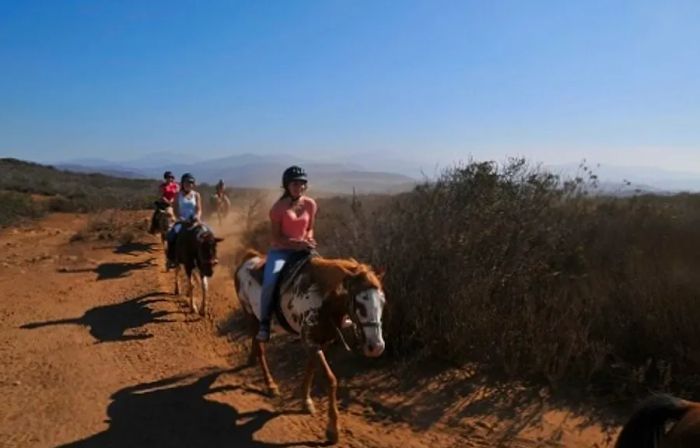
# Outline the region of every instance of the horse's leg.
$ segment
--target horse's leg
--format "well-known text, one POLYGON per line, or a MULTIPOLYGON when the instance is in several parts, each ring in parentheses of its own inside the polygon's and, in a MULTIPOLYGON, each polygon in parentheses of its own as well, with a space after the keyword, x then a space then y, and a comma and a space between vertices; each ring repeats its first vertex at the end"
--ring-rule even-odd
POLYGON ((251 366, 255 364, 256 359, 259 355, 258 350, 258 346, 255 337, 258 331, 259 323, 256 317, 250 314, 249 319, 249 332, 251 340, 251 345, 249 354, 248 359, 248 365, 251 366))
POLYGON ((329 442, 334 444, 338 442, 339 438, 339 432, 338 413, 336 391, 337 393, 337 379, 330 367, 325 357, 323 350, 319 349, 316 353, 328 380, 328 417, 329 419, 326 430, 326 436, 329 442))
POLYGON ((201 282, 202 294, 202 302, 200 312, 200 316, 204 316, 206 312, 207 295, 208 289, 208 278, 200 272, 199 273, 201 282))
POLYGON ((166 235, 165 233, 161 231, 161 241, 164 252, 165 268, 165 272, 168 272, 170 268, 169 269, 168 262, 168 258, 167 253, 168 255, 167 242, 166 235))
POLYGON ((310 354, 308 358, 302 388, 302 397, 304 401, 304 410, 312 415, 315 414, 316 410, 313 401, 311 397, 311 388, 313 381, 314 374, 315 370, 316 362, 315 354, 310 354))
POLYGON ((189 266, 185 266, 187 280, 189 300, 189 303, 191 311, 198 314, 198 309, 194 301, 194 287, 192 279, 192 273, 193 269, 189 266))
MULTIPOLYGON (((178 279, 180 271, 180 266, 179 264, 175 267, 174 272, 174 292, 175 296, 180 294, 179 283, 178 279)), ((166 257, 167 259, 167 254, 166 257)))
POLYGON ((264 378, 269 394, 276 397, 280 395, 279 389, 272 376, 267 362, 265 348, 265 343, 260 341, 254 340, 254 344, 256 345, 261 368, 262 369, 264 378))

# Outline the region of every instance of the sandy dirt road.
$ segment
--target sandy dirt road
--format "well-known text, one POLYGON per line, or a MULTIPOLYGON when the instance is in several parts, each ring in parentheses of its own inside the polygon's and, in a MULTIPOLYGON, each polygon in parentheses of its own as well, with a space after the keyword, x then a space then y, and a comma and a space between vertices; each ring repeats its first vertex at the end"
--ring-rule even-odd
MULTIPOLYGON (((68 241, 86 223, 86 216, 56 213, 36 224, 0 232, 0 249, 5 254, 0 263, 0 396, 0 446, 5 447, 295 447, 324 446, 325 408, 323 380, 314 387, 320 416, 303 415, 297 394, 303 354, 290 338, 278 337, 270 344, 271 366, 284 393, 280 399, 266 397, 258 370, 244 367, 246 341, 237 314, 229 265, 220 266, 213 279, 210 313, 203 319, 188 312, 183 298, 172 296, 172 276, 163 272, 160 244, 147 234, 127 246, 105 241, 68 241)), ((336 349, 330 356, 340 375, 341 447, 465 447, 606 446, 607 435, 603 428, 567 410, 540 407, 510 391, 508 401, 476 385, 473 381, 424 376, 409 379, 381 364, 355 358, 336 349)), ((220 231, 227 239, 222 248, 224 261, 237 245, 236 225, 230 223, 220 231)))

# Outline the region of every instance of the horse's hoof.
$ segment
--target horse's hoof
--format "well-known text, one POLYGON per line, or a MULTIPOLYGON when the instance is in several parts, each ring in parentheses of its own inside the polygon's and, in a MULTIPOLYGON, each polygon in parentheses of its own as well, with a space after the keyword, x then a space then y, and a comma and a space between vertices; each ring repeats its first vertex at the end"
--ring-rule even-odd
POLYGON ((281 395, 279 389, 277 385, 270 385, 272 386, 268 386, 268 391, 271 397, 280 397, 281 395))
POLYGON ((205 308, 201 308, 199 311, 199 315, 203 317, 204 317, 206 313, 205 308))
POLYGON ((327 428, 326 431, 326 438, 329 443, 333 444, 337 444, 339 440, 339 437, 338 430, 334 428, 327 428))
POLYGON ((304 409, 309 415, 313 415, 316 413, 316 409, 314 404, 312 400, 310 398, 305 400, 304 401, 304 409))
POLYGON ((190 308, 193 313, 197 313, 198 314, 199 312, 198 307, 196 305, 192 304, 190 308))

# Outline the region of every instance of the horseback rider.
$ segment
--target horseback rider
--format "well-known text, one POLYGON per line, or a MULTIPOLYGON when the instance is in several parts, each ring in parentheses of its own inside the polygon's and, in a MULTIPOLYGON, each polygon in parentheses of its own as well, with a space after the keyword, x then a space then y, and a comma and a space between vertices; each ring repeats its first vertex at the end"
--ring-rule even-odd
POLYGON ((271 223, 271 247, 267 253, 266 263, 264 271, 261 298, 260 326, 256 339, 263 342, 268 341, 270 336, 270 323, 274 295, 278 279, 283 267, 288 260, 299 252, 315 250, 316 242, 314 238, 314 225, 318 207, 313 199, 305 195, 308 184, 307 175, 303 168, 296 166, 291 166, 284 171, 282 179, 283 194, 270 209, 269 216, 271 223))
POLYGON ((224 194, 225 188, 224 182, 223 179, 221 179, 217 182, 216 187, 216 194, 220 196, 220 195, 224 194))
POLYGON ((175 267, 176 263, 175 258, 175 242, 180 231, 184 223, 193 223, 201 220, 201 198, 199 193, 194 190, 196 183, 194 176, 189 173, 184 173, 181 178, 181 190, 178 192, 173 201, 173 208, 176 220, 175 224, 167 235, 168 243, 168 267, 175 267))
POLYGON ((157 231, 156 226, 156 218, 159 211, 164 210, 171 206, 172 206, 174 200, 180 189, 179 183, 175 182, 175 177, 171 171, 165 171, 163 175, 164 180, 159 186, 159 190, 160 198, 154 203, 155 209, 152 218, 149 232, 154 235, 157 231))

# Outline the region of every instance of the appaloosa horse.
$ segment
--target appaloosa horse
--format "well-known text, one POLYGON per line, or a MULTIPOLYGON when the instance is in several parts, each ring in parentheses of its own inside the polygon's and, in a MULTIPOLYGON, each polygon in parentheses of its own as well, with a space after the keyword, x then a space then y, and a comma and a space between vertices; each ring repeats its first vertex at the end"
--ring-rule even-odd
MULTIPOLYGON (((350 259, 326 259, 317 256, 307 261, 290 281, 282 280, 279 300, 276 305, 275 321, 287 331, 300 336, 309 353, 303 384, 304 409, 312 415, 315 409, 310 393, 316 362, 318 360, 328 380, 329 416, 326 435, 330 442, 337 443, 339 435, 338 412, 336 395, 337 380, 325 357, 323 349, 332 342, 343 337, 340 328, 347 315, 353 321, 359 343, 365 356, 378 357, 383 353, 385 345, 382 334, 382 315, 385 303, 381 280, 383 273, 377 273, 369 266, 350 259)), ((256 355, 259 360, 268 390, 273 395, 279 395, 279 390, 268 368, 264 344, 255 340, 260 311, 261 275, 265 257, 250 249, 234 274, 236 289, 242 308, 252 321, 252 344, 249 362, 254 363, 256 355)))
POLYGON ((641 404, 621 431, 615 446, 617 448, 693 448, 700 447, 700 403, 683 400, 669 395, 661 394, 651 396, 641 404), (667 422, 674 422, 672 427, 667 431, 667 422))
POLYGON ((175 260, 177 264, 175 271, 175 294, 180 294, 179 277, 181 266, 184 266, 188 286, 189 304, 192 311, 201 315, 205 315, 208 286, 208 278, 212 276, 214 267, 218 263, 217 256, 217 243, 224 240, 214 236, 212 231, 206 226, 200 223, 189 224, 183 223, 183 227, 178 234, 175 243, 175 260), (196 267, 202 285, 202 306, 199 310, 194 300, 194 289, 192 281, 192 273, 196 267))

